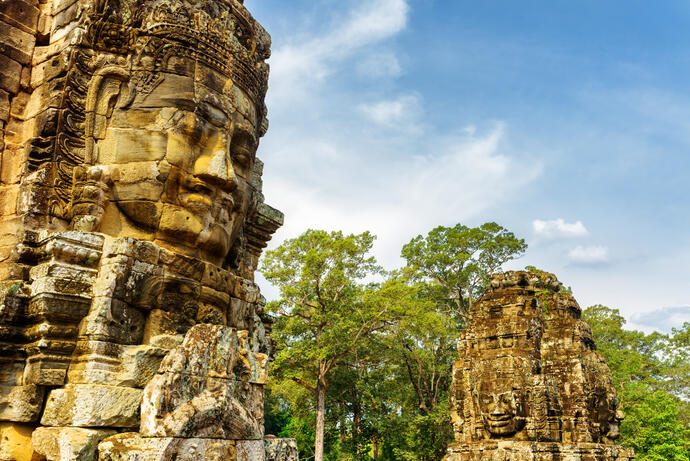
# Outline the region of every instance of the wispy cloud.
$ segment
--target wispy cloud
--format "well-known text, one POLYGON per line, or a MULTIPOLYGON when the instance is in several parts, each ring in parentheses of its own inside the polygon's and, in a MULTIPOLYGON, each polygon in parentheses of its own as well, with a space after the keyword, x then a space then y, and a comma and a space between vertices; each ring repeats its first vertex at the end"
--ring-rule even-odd
MULTIPOLYGON (((266 197, 287 215, 285 225, 276 237, 276 241, 297 235, 310 227, 343 230, 347 232, 361 232, 368 229, 380 237, 375 249, 377 257, 389 267, 397 264, 401 246, 414 235, 426 232, 438 224, 450 225, 470 219, 491 207, 505 200, 540 174, 541 166, 538 162, 517 158, 504 153, 505 130, 501 125, 474 135, 463 134, 425 144, 428 154, 416 156, 410 154, 418 148, 417 142, 395 160, 382 164, 370 158, 356 158, 343 153, 352 150, 357 151, 362 144, 333 144, 330 148, 339 153, 336 160, 325 160, 322 165, 331 165, 319 174, 315 172, 309 181, 304 181, 300 175, 282 175, 265 182, 266 197)), ((380 143, 365 150, 394 149, 380 143)), ((292 153, 284 155, 290 159, 292 153)))
POLYGON ((292 42, 277 48, 274 52, 271 61, 273 71, 272 78, 276 84, 305 82, 303 80, 321 80, 331 73, 333 64, 340 62, 367 46, 393 36, 405 28, 407 23, 409 7, 406 0, 370 0, 360 2, 349 12, 336 19, 330 31, 324 35, 318 35, 306 38, 301 36, 292 42))
POLYGON ((375 103, 365 104, 360 105, 360 108, 367 117, 376 123, 387 126, 398 126, 411 123, 420 117, 422 113, 421 100, 420 96, 416 94, 406 94, 391 100, 380 101, 375 103))
POLYGON ((366 55, 357 62, 357 71, 360 77, 378 79, 402 76, 403 68, 397 56, 391 52, 373 52, 366 55))
POLYGON ((535 234, 540 237, 549 238, 556 238, 583 237, 589 235, 588 231, 581 221, 577 221, 573 223, 567 223, 564 219, 560 218, 559 219, 546 221, 537 219, 533 221, 532 226, 535 234))
POLYGON ((577 246, 569 251, 568 257, 571 262, 577 264, 601 264, 609 262, 609 251, 608 247, 602 246, 577 246))
POLYGON ((630 327, 635 328, 640 328, 646 331, 658 331, 666 333, 670 333, 673 328, 681 328, 685 322, 690 322, 690 306, 677 306, 675 307, 666 307, 634 315, 631 318, 630 327))

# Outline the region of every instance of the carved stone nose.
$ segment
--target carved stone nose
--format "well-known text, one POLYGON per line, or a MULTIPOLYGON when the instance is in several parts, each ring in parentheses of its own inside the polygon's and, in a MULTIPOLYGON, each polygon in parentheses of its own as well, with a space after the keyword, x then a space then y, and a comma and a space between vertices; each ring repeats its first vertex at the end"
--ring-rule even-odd
POLYGON ((201 155, 194 164, 193 175, 206 182, 214 184, 226 190, 231 191, 235 189, 238 185, 236 176, 232 164, 228 159, 226 151, 222 149, 217 149, 210 155, 201 155))

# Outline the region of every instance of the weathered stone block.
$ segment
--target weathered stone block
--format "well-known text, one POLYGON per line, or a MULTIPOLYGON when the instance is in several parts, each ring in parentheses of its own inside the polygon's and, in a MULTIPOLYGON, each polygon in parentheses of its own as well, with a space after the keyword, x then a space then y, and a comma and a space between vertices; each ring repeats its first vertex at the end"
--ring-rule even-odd
POLYGON ((17 27, 21 28, 25 33, 32 34, 35 32, 38 20, 39 13, 39 9, 32 4, 21 0, 13 0, 0 2, 0 20, 17 27))
POLYGON ((19 186, 0 186, 0 216, 4 216, 14 214, 16 213, 18 197, 19 197, 19 186))
POLYGON ((24 384, 35 384, 43 386, 58 386, 64 384, 71 353, 74 347, 74 341, 62 341, 43 338, 26 346, 27 351, 29 356, 25 367, 23 380, 24 384))
POLYGON ((16 94, 19 90, 22 67, 20 63, 7 56, 0 54, 0 89, 3 89, 7 91, 11 94, 16 94))
MULTIPOLYGON (((9 119, 10 107, 9 95, 6 91, 0 90, 0 121, 5 122, 9 119)), ((10 3, 9 1, 5 3, 10 3)))
POLYGON ((0 420, 20 422, 35 422, 39 419, 42 408, 44 393, 44 388, 36 385, 28 385, 24 386, 0 386, 0 420))
POLYGON ((80 324, 79 338, 113 342, 118 344, 129 345, 139 344, 143 336, 145 324, 144 314, 138 309, 130 306, 122 301, 105 297, 97 297, 93 301, 88 314, 80 324))
POLYGON ((268 436, 264 439, 265 453, 265 461, 299 461, 298 448, 295 439, 279 438, 268 436))
POLYGON ((31 425, 16 423, 0 422, 0 461, 41 461, 43 458, 32 450, 31 437, 35 426, 31 425))
POLYGON ((157 374, 146 387, 142 403, 141 434, 151 437, 198 437, 234 440, 249 439, 261 439, 263 435, 263 390, 260 386, 244 382, 218 378, 203 378, 182 374, 157 374))
POLYGON ((111 427, 126 428, 138 427, 139 421, 139 410, 142 393, 140 389, 92 384, 75 384, 52 390, 49 395, 41 422, 42 425, 51 426, 111 427))
POLYGON ((108 438, 99 444, 99 461, 232 461, 236 461, 235 441, 193 438, 144 438, 135 433, 124 433, 108 438))
POLYGON ((11 143, 7 143, 2 154, 2 163, 0 167, 0 182, 10 185, 13 184, 17 184, 20 180, 25 167, 25 158, 23 146, 11 143))
POLYGON ((237 461, 265 461, 265 453, 264 440, 238 440, 236 443, 236 451, 237 461))
POLYGON ((31 439, 33 449, 37 453, 45 457, 46 461, 98 461, 98 443, 107 437, 114 435, 117 431, 105 429, 97 430, 71 427, 67 428, 47 427, 38 427, 33 433, 31 439))
POLYGON ((30 63, 35 43, 35 39, 34 35, 26 32, 3 21, 0 21, 0 37, 4 40, 0 44, 0 51, 10 58, 20 63, 25 65, 30 63))

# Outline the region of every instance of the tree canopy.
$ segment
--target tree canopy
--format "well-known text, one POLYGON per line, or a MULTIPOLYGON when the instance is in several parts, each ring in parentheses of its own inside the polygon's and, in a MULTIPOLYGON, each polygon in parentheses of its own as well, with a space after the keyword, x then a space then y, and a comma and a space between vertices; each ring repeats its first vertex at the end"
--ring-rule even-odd
POLYGON ((402 247, 402 255, 407 262, 407 266, 415 276, 438 284, 442 289, 446 298, 452 301, 461 317, 465 318, 475 298, 480 297, 487 285, 490 274, 496 272, 508 261, 521 255, 526 251, 527 245, 524 240, 517 237, 511 232, 492 221, 473 228, 460 224, 450 227, 438 226, 425 236, 418 236, 402 247))

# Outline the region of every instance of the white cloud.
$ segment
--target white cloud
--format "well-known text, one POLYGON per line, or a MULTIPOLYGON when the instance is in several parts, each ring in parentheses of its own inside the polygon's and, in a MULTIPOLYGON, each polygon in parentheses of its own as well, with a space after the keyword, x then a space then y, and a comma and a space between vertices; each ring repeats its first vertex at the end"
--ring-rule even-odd
POLYGON ((609 251, 608 247, 602 246, 590 246, 586 247, 582 246, 577 246, 569 251, 568 256, 571 262, 581 264, 597 264, 609 262, 609 251))
MULTIPOLYGON (((284 173, 265 177, 265 194, 271 204, 286 213, 285 225, 274 238, 274 244, 302 233, 308 228, 319 228, 352 232, 371 231, 380 238, 375 246, 375 254, 381 263, 390 268, 398 265, 401 246, 414 236, 428 231, 439 224, 450 225, 476 217, 488 208, 506 200, 540 174, 541 164, 522 160, 503 153, 504 128, 499 125, 488 131, 476 136, 460 135, 439 140, 435 143, 424 141, 425 155, 412 155, 417 149, 416 142, 405 152, 401 153, 383 144, 370 147, 360 141, 332 144, 330 149, 338 153, 334 160, 325 161, 313 166, 307 181, 302 174, 293 174, 287 170, 288 166, 279 169, 284 173), (369 155, 359 156, 352 154, 361 150, 365 153, 387 148, 399 154, 397 158, 384 164, 369 155)), ((293 152, 284 151, 282 158, 289 159, 301 155, 305 146, 301 145, 293 152)), ((314 158, 307 153, 306 158, 314 158)))
POLYGON ((298 37, 293 42, 275 49, 271 58, 272 72, 272 82, 277 85, 303 83, 307 80, 321 80, 331 73, 333 64, 351 56, 365 47, 395 35, 406 27, 409 8, 406 0, 369 0, 360 2, 348 13, 346 18, 341 17, 327 34, 308 38, 298 37))
POLYGON ((421 98, 416 94, 407 94, 392 100, 381 101, 374 103, 360 105, 361 111, 371 120, 379 124, 389 126, 402 125, 414 122, 420 116, 422 111, 421 104, 421 98))
POLYGON ((631 316, 629 327, 634 328, 638 328, 648 332, 651 331, 659 331, 665 333, 670 333, 673 328, 681 328, 685 322, 690 322, 690 306, 678 306, 676 307, 665 307, 651 311, 647 311, 631 316))
POLYGON ((561 217, 560 219, 546 221, 544 220, 534 220, 532 224, 535 235, 547 238, 574 237, 583 237, 589 235, 588 231, 581 221, 570 223, 565 222, 561 217))

